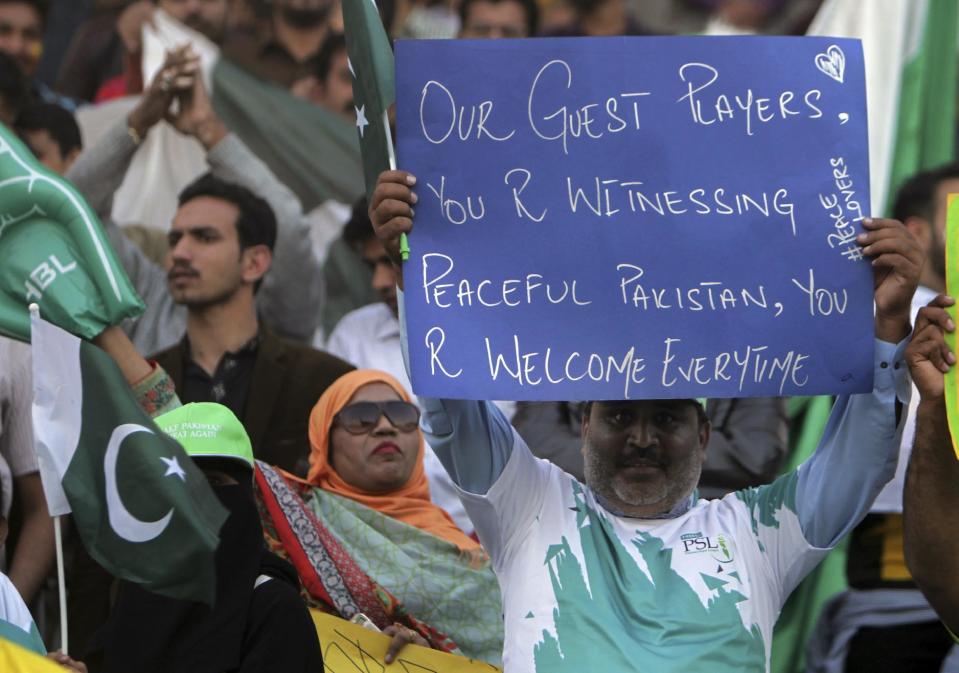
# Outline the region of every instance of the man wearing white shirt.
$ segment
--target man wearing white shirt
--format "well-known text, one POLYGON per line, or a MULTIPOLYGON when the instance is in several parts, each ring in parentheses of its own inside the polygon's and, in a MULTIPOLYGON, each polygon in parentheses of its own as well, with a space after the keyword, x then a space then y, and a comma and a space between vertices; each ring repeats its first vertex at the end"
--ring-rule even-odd
MULTIPOLYGON (((421 398, 423 432, 457 485, 501 584, 505 624, 504 669, 513 672, 557 673, 561 671, 770 671, 772 630, 789 593, 858 522, 893 473, 900 439, 897 406, 908 399, 903 353, 910 330, 908 309, 920 275, 922 253, 913 236, 897 221, 867 219, 857 241, 875 268, 875 335, 874 388, 869 394, 839 396, 818 449, 807 461, 770 484, 728 495, 721 500, 695 500, 694 494, 711 428, 697 400, 592 401, 584 415, 585 485, 534 456, 498 410, 486 401, 421 398)), ((371 210, 377 233, 397 269, 402 269, 398 239, 412 231, 415 177, 399 170, 380 174, 371 210)))

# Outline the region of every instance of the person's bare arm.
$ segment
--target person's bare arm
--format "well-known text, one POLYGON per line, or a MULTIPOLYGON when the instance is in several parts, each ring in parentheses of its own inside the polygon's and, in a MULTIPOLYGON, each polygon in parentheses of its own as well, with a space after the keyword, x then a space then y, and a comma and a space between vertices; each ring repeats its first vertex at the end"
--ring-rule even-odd
POLYGON ((153 418, 181 406, 172 381, 162 367, 145 359, 119 326, 111 326, 93 339, 92 343, 107 353, 117 365, 131 388, 137 402, 146 413, 153 418))
POLYGON ((24 514, 21 530, 10 566, 9 578, 27 604, 32 601, 52 566, 55 554, 53 523, 48 510, 39 472, 33 472, 14 478, 14 491, 24 514))
POLYGON ((153 367, 137 350, 133 344, 119 326, 113 326, 106 329, 91 341, 114 359, 129 384, 133 386, 147 377, 153 372, 153 367))
POLYGON ((944 374, 955 362, 955 357, 945 344, 943 333, 955 329, 944 308, 954 301, 941 296, 919 312, 914 333, 906 355, 912 378, 922 397, 917 412, 914 446, 909 463, 904 493, 904 541, 906 562, 917 584, 945 624, 955 632, 959 632, 959 538, 955 534, 955 516, 959 509, 959 463, 953 450, 948 427, 944 391, 944 374))

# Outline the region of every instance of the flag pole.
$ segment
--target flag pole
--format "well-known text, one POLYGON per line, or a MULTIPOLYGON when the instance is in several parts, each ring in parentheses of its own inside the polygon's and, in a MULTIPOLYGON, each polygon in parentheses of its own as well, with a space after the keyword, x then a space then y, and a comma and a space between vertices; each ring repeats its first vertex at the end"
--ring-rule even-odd
MULTIPOLYGON (((390 170, 396 170, 397 166, 393 144, 390 137, 390 126, 389 122, 388 111, 384 110, 382 114, 386 138, 386 147, 388 155, 389 166, 390 170)), ((402 261, 408 261, 410 253, 408 238, 405 233, 401 233, 400 240, 400 250, 402 261)))
POLYGON ((55 540, 59 599, 61 634, 61 649, 64 654, 68 654, 68 638, 67 611, 65 581, 61 524, 61 515, 53 516, 54 520, 55 540))
MULTIPOLYGON (((64 654, 68 654, 68 635, 65 578, 61 523, 62 513, 69 513, 70 509, 61 504, 51 505, 49 486, 50 482, 46 473, 48 463, 41 457, 39 461, 44 491, 48 507, 53 516, 55 539, 60 616, 61 634, 61 650, 64 654)), ((40 319, 39 305, 33 301, 28 307, 31 319, 31 342, 33 342, 33 335, 40 319)), ((36 414, 37 378, 34 374, 34 406, 33 413, 36 414)), ((41 452, 36 441, 33 448, 39 456, 41 452)), ((34 366, 39 361, 34 355, 34 366)), ((61 487, 61 497, 65 498, 61 487)), ((59 485, 59 479, 55 482, 59 485)))
POLYGON ((397 166, 393 144, 391 140, 389 131, 390 127, 388 114, 388 110, 383 110, 383 119, 384 129, 386 129, 386 146, 388 154, 390 170, 396 170, 397 166))

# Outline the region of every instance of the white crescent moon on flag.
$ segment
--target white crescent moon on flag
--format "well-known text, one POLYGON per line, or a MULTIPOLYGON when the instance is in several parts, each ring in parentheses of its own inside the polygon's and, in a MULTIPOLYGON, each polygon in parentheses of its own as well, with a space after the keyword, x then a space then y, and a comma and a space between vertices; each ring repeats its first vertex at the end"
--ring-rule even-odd
POLYGON ((120 448, 123 442, 129 435, 139 432, 154 434, 149 428, 135 424, 124 424, 115 428, 109 441, 104 459, 104 469, 106 485, 106 495, 109 523, 117 535, 131 542, 140 543, 149 541, 159 536, 166 528, 173 514, 172 509, 159 520, 148 522, 138 519, 129 512, 123 504, 117 487, 116 468, 120 448))

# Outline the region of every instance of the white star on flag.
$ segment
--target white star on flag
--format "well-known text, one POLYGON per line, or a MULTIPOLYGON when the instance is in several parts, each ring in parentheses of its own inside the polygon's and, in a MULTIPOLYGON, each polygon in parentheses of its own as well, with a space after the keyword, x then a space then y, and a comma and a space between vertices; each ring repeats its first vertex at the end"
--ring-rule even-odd
POLYGON ((164 462, 167 466, 167 470, 163 476, 175 475, 181 478, 181 481, 186 481, 186 473, 179 464, 176 455, 171 458, 160 457, 160 460, 164 462))
POLYGON ((361 138, 363 137, 365 128, 369 123, 365 116, 365 105, 358 108, 354 107, 357 117, 356 124, 359 130, 361 138))

